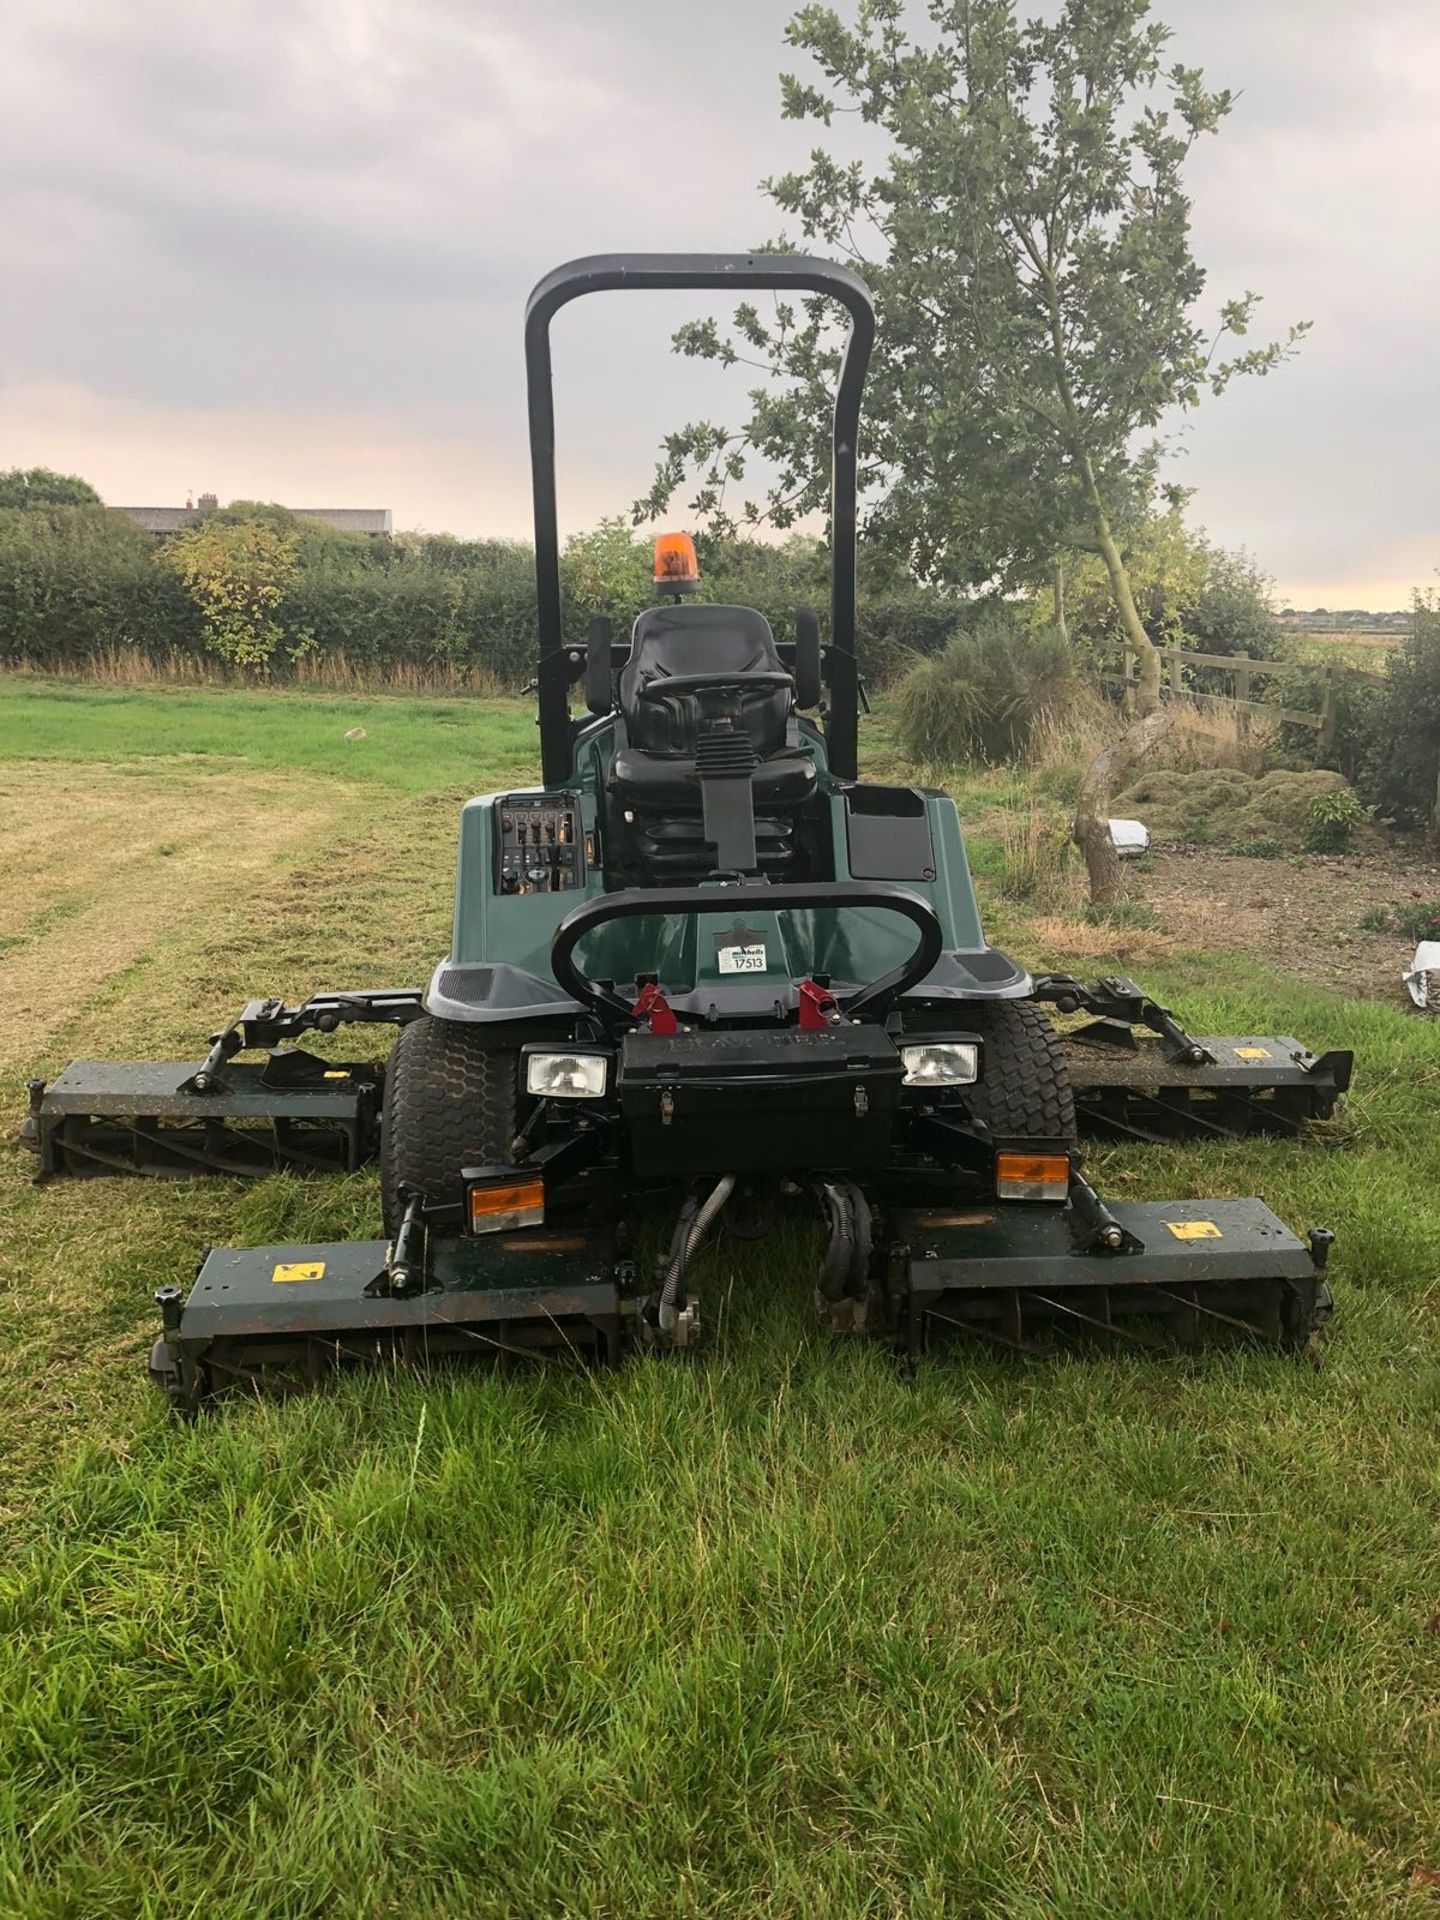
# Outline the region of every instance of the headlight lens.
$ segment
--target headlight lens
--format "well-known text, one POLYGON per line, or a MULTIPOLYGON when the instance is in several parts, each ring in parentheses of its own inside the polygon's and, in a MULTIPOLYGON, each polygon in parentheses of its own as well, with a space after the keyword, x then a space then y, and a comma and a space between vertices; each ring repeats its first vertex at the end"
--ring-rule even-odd
POLYGON ((526 1090, 530 1095, 565 1098, 592 1098, 604 1095, 607 1074, 607 1055, 567 1052, 531 1052, 526 1057, 526 1090))
POLYGON ((975 1043, 935 1042, 926 1044, 902 1046, 901 1053, 904 1070, 903 1085, 927 1088, 940 1088, 974 1084, 978 1078, 979 1048, 975 1043))

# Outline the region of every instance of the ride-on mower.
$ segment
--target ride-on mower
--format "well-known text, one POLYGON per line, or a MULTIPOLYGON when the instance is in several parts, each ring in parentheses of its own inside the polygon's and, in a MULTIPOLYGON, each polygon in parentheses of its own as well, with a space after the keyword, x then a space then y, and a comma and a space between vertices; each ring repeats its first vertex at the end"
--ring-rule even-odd
POLYGON ((1348 1054, 1311 1055, 1290 1037, 1194 1037, 1128 980, 1032 974, 983 939, 955 805, 943 792, 858 780, 855 626, 856 469, 861 393, 875 322, 866 286, 844 267, 798 256, 619 256, 585 259, 554 271, 532 293, 525 324, 538 590, 541 786, 473 798, 462 810, 452 947, 423 992, 324 994, 299 1006, 253 1001, 198 1062, 170 1065, 75 1063, 50 1087, 34 1082, 29 1134, 47 1173, 353 1167, 379 1148, 384 1235, 368 1241, 208 1250, 189 1292, 165 1286, 152 1376, 184 1410, 226 1387, 301 1384, 342 1361, 547 1351, 613 1359, 629 1348, 690 1348, 701 1330, 692 1276, 707 1233, 760 1238, 780 1198, 809 1198, 829 1232, 814 1289, 823 1328, 876 1334, 912 1355, 945 1333, 1024 1351, 1067 1331, 1154 1349, 1225 1334, 1301 1346, 1328 1312, 1326 1231, 1300 1242, 1259 1199, 1106 1204, 1083 1176, 1076 1123, 1117 1138, 1295 1129, 1329 1115, 1350 1074, 1348 1054), (684 534, 656 541, 656 598, 622 648, 596 618, 583 648, 566 642, 562 623, 549 330, 555 312, 583 293, 675 287, 833 296, 850 315, 834 415, 829 634, 806 608, 781 640, 756 610, 699 601, 694 545, 684 534), (356 1021, 400 1027, 384 1070, 331 1062, 284 1043, 356 1021), (636 1221, 670 1194, 669 1250, 640 1271, 636 1221), (1095 1017, 1061 1044, 1044 1005, 1095 1017), (263 1068, 234 1056, 269 1048, 263 1068), (582 681, 586 714, 568 710, 582 681))

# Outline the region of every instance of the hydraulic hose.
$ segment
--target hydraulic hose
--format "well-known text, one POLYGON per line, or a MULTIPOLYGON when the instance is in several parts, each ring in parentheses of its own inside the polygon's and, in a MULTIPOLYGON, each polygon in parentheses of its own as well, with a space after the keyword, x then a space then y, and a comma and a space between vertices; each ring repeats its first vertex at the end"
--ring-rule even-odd
POLYGON ((660 1329, 665 1332, 673 1332, 677 1323, 676 1301, 681 1277, 711 1224, 728 1200, 737 1183, 734 1174, 721 1177, 714 1188, 699 1208, 673 1256, 662 1287, 657 1316, 660 1329))
POLYGON ((830 1228, 830 1237, 817 1280, 820 1295, 831 1301, 863 1296, 868 1276, 872 1242, 872 1212, 862 1190, 851 1182, 822 1182, 819 1190, 830 1228))

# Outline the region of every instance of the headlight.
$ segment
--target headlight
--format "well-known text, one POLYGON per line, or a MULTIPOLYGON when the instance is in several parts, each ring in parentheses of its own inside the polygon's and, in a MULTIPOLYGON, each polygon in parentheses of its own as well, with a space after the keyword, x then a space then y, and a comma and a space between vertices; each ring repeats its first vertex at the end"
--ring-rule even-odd
POLYGON ((569 1052, 536 1052, 526 1054, 525 1086, 527 1093, 537 1096, 567 1098, 595 1098, 604 1094, 607 1076, 608 1056, 604 1054, 569 1052))
POLYGON ((903 1085, 929 1088, 939 1088, 974 1084, 978 1078, 979 1050, 977 1043, 936 1042, 925 1044, 902 1046, 900 1050, 904 1069, 903 1085))

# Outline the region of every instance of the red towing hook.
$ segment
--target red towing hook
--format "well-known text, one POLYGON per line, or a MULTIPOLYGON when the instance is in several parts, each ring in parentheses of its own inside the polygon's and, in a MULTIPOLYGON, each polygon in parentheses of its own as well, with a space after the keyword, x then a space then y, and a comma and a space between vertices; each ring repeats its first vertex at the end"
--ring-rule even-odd
POLYGON ((809 977, 798 983, 798 1025, 803 1030, 822 1030, 840 1023, 841 1015, 837 1001, 828 986, 809 977))
POLYGON ((652 1035, 671 1036, 678 1032, 678 1021, 657 980, 649 979, 642 984, 632 1009, 638 1025, 644 1025, 652 1035))

